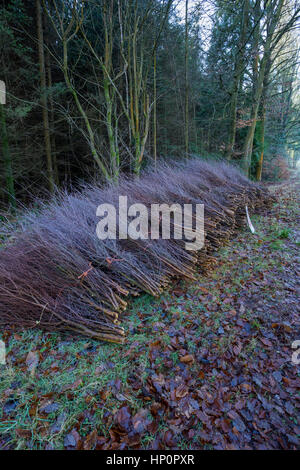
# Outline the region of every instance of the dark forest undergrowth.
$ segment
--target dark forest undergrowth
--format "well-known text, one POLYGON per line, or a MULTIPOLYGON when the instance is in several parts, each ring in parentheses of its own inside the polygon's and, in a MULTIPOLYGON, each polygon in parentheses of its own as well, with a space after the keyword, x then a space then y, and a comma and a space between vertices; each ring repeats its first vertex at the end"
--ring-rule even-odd
POLYGON ((246 228, 225 248, 217 256, 217 268, 205 277, 199 275, 196 284, 180 282, 157 300, 145 295, 135 301, 122 322, 130 333, 126 344, 121 346, 32 329, 27 331, 1 331, 0 336, 7 345, 7 364, 0 366, 0 448, 5 449, 283 449, 299 449, 300 437, 299 406, 300 368, 292 360, 292 343, 300 337, 299 294, 297 253, 299 249, 299 183, 295 181, 273 188, 279 199, 270 212, 251 217, 256 230, 255 236, 246 228))

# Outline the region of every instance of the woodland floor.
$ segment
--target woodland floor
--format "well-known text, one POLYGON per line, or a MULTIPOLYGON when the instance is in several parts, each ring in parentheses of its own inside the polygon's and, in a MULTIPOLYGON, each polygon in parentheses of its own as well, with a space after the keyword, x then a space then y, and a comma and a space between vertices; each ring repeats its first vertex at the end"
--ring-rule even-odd
POLYGON ((268 213, 251 217, 257 233, 253 236, 247 228, 218 254, 218 267, 205 277, 199 275, 197 282, 192 284, 180 283, 157 300, 145 295, 135 301, 122 322, 129 331, 127 344, 121 346, 33 330, 29 331, 1 331, 0 335, 7 345, 7 366, 0 365, 0 449, 261 449, 295 449, 300 447, 299 393, 300 385, 300 367, 292 362, 292 343, 300 337, 299 286, 299 266, 297 259, 300 241, 299 224, 299 181, 272 187, 279 201, 268 213))

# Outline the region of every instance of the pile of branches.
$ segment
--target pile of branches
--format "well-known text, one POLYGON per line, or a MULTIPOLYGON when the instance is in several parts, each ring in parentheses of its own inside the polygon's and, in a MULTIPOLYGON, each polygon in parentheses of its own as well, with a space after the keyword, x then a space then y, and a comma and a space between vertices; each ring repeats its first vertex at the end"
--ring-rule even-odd
POLYGON ((0 324, 42 328, 51 331, 71 331, 101 340, 123 343, 126 334, 120 323, 120 315, 127 307, 127 299, 144 292, 158 297, 174 278, 194 279, 195 271, 205 272, 216 263, 214 252, 222 245, 226 244, 238 228, 245 223, 245 205, 252 211, 271 204, 272 198, 264 189, 248 180, 236 169, 224 163, 209 163, 197 159, 170 166, 164 165, 155 171, 149 171, 138 180, 122 178, 118 184, 104 188, 100 185, 86 186, 79 192, 71 194, 61 193, 37 212, 31 211, 23 216, 9 243, 0 252, 0 324), (148 207, 152 204, 205 204, 205 246, 199 251, 186 251, 185 240, 178 240, 171 236, 171 240, 98 240, 96 229, 99 219, 96 215, 97 206, 107 202, 118 208, 119 195, 128 196, 128 205, 141 202, 148 207))

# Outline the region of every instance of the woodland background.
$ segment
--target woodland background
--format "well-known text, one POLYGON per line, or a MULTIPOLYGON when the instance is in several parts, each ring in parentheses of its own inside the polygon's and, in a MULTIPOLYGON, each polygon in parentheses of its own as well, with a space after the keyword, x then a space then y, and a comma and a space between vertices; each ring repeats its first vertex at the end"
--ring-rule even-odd
POLYGON ((121 171, 139 176, 143 167, 160 161, 194 156, 222 158, 241 166, 244 172, 253 179, 284 177, 288 166, 295 167, 300 154, 299 0, 88 0, 25 1, 19 0, 0 0, 0 77, 7 85, 7 104, 0 107, 0 206, 6 211, 55 189, 77 187, 81 182, 100 178, 104 181, 116 181, 121 171))

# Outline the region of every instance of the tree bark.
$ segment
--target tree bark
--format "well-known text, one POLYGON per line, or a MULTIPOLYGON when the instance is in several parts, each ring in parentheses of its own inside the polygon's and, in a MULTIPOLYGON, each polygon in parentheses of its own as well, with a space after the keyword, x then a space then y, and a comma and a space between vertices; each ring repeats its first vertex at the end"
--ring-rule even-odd
MULTIPOLYGON (((50 123, 51 121, 50 129, 51 149, 52 153, 53 171, 55 184, 59 187, 59 178, 57 161, 56 148, 55 132, 54 125, 54 121, 55 117, 54 112, 54 106, 53 97, 51 93, 49 100, 50 108, 50 123)), ((46 58, 47 80, 47 86, 52 89, 52 74, 50 56, 49 51, 46 51, 46 55, 45 60, 46 58)))
POLYGON ((188 51, 189 53, 188 44, 189 35, 188 20, 188 16, 189 0, 186 0, 185 15, 185 120, 184 118, 185 125, 185 154, 187 157, 189 150, 189 90, 188 69, 188 60, 189 56, 188 51))
POLYGON ((243 8, 243 14, 239 39, 239 49, 237 53, 235 64, 235 68, 233 80, 233 84, 231 92, 230 109, 230 115, 229 136, 226 155, 227 159, 231 160, 234 149, 236 138, 237 114, 237 110, 238 94, 242 75, 245 64, 245 56, 246 36, 248 28, 249 12, 249 0, 245 0, 243 8))
MULTIPOLYGON (((269 63, 271 56, 271 46, 274 35, 280 16, 284 2, 284 0, 278 0, 276 10, 273 9, 276 5, 276 1, 273 3, 268 2, 268 11, 269 19, 267 27, 267 35, 265 41, 264 50, 258 71, 258 65, 253 67, 257 67, 257 73, 254 69, 253 100, 250 119, 251 123, 248 129, 247 135, 245 140, 242 167, 246 175, 249 176, 255 131, 259 108, 263 89, 263 85, 265 78, 267 64, 269 63)), ((259 57, 258 46, 258 40, 260 36, 260 26, 258 20, 254 49, 256 53, 255 61, 258 64, 259 57)), ((255 18, 260 17, 260 12, 256 11, 255 18)))
POLYGON ((153 74, 154 72, 154 83, 153 85, 154 89, 153 104, 154 108, 153 115, 153 140, 154 160, 154 164, 156 169, 157 163, 157 59, 156 50, 154 53, 153 74))
POLYGON ((262 106, 261 126, 260 147, 260 156, 258 164, 256 173, 256 177, 257 181, 261 181, 262 176, 262 172, 264 155, 265 134, 265 126, 266 112, 265 103, 263 103, 262 106))

